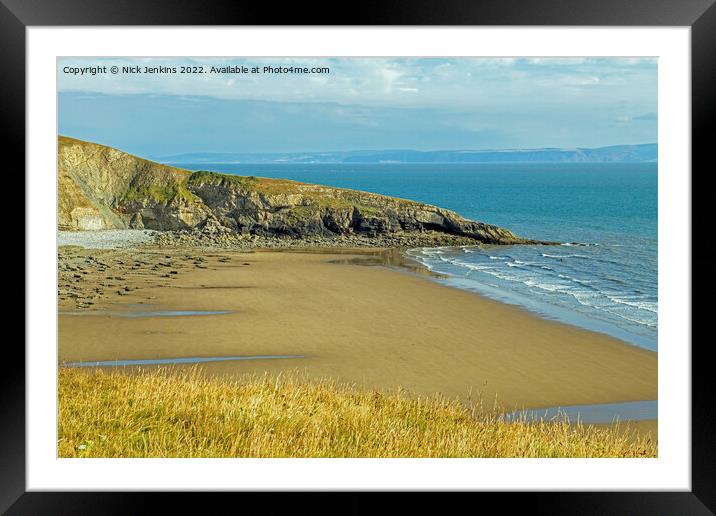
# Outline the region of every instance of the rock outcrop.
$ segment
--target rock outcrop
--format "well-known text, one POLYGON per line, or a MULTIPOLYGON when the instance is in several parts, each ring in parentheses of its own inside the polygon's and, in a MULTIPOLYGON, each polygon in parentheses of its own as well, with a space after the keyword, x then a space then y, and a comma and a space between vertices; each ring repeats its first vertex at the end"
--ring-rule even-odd
POLYGON ((468 220, 451 211, 417 202, 364 192, 283 180, 219 174, 212 172, 192 172, 148 161, 105 146, 59 136, 58 147, 58 224, 61 230, 88 230, 122 228, 142 228, 158 230, 200 229, 205 232, 231 232, 264 236, 280 236, 291 237, 356 235, 367 236, 430 231, 469 238, 478 242, 499 244, 538 243, 517 237, 511 231, 492 225, 468 220))

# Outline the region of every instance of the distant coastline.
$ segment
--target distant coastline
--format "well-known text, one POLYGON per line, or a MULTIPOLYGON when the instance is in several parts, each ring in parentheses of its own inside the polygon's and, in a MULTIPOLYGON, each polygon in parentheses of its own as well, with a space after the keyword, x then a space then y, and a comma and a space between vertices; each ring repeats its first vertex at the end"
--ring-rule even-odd
POLYGON ((206 152, 186 153, 164 156, 150 156, 151 159, 167 164, 188 163, 240 164, 337 164, 424 163, 428 164, 487 163, 633 163, 656 162, 658 158, 658 143, 623 145, 594 148, 549 148, 527 149, 477 150, 445 150, 429 151, 407 150, 364 150, 341 152, 250 153, 218 153, 206 152))

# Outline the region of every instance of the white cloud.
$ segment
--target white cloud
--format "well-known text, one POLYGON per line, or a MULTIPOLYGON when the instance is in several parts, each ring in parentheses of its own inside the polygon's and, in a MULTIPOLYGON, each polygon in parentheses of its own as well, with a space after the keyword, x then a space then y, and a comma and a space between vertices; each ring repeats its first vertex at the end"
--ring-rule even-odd
POLYGON ((558 106, 568 102, 587 104, 598 110, 621 101, 627 103, 640 113, 656 112, 656 86, 657 62, 652 58, 380 58, 189 58, 81 58, 61 59, 58 64, 59 91, 81 91, 111 94, 156 94, 289 102, 330 102, 355 105, 438 108, 449 109, 484 109, 498 107, 513 110, 536 103, 558 106), (273 66, 330 67, 330 74, 164 74, 72 75, 61 72, 65 66, 83 67, 96 65, 121 66, 139 65, 152 66, 273 66))
POLYGON ((528 58, 527 60, 530 64, 539 65, 549 65, 547 66, 562 65, 572 66, 585 63, 588 60, 585 58, 581 58, 565 57, 561 58, 549 57, 544 57, 540 58, 528 58))

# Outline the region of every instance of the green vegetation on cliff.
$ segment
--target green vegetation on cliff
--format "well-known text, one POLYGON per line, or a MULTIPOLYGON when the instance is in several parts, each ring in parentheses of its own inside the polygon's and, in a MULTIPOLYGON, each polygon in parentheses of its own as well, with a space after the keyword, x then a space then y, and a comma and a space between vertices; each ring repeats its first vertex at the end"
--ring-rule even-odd
POLYGON ((192 173, 188 180, 188 185, 192 186, 200 184, 209 183, 219 185, 225 185, 234 188, 249 191, 254 189, 258 181, 256 177, 252 176, 244 176, 216 173, 218 172, 200 170, 192 173))
POLYGON ((376 217, 381 215, 381 205, 395 204, 402 206, 419 206, 418 202, 350 190, 302 183, 296 181, 271 178, 258 178, 254 176, 244 176, 224 174, 205 170, 193 172, 188 181, 189 188, 196 188, 202 185, 209 184, 231 188, 247 194, 254 193, 268 198, 278 196, 300 196, 303 203, 292 206, 287 216, 287 222, 295 223, 318 217, 326 210, 357 210, 363 217, 376 217))
POLYGON ((157 203, 166 204, 177 201, 183 201, 187 203, 202 201, 187 188, 188 180, 183 182, 166 185, 150 185, 130 186, 122 198, 122 202, 144 202, 149 199, 157 203))

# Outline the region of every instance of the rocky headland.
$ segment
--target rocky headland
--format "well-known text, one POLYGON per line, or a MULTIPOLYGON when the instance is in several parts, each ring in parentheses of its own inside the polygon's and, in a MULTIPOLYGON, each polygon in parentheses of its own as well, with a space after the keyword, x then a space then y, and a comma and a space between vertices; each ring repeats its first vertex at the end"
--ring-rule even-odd
POLYGON ((193 172, 149 161, 106 146, 60 136, 58 142, 58 225, 60 230, 141 229, 157 230, 155 245, 165 246, 239 248, 274 247, 404 247, 451 245, 546 243, 518 237, 509 230, 485 223, 468 220, 449 210, 413 201, 364 192, 284 180, 220 174, 206 171, 193 172))

